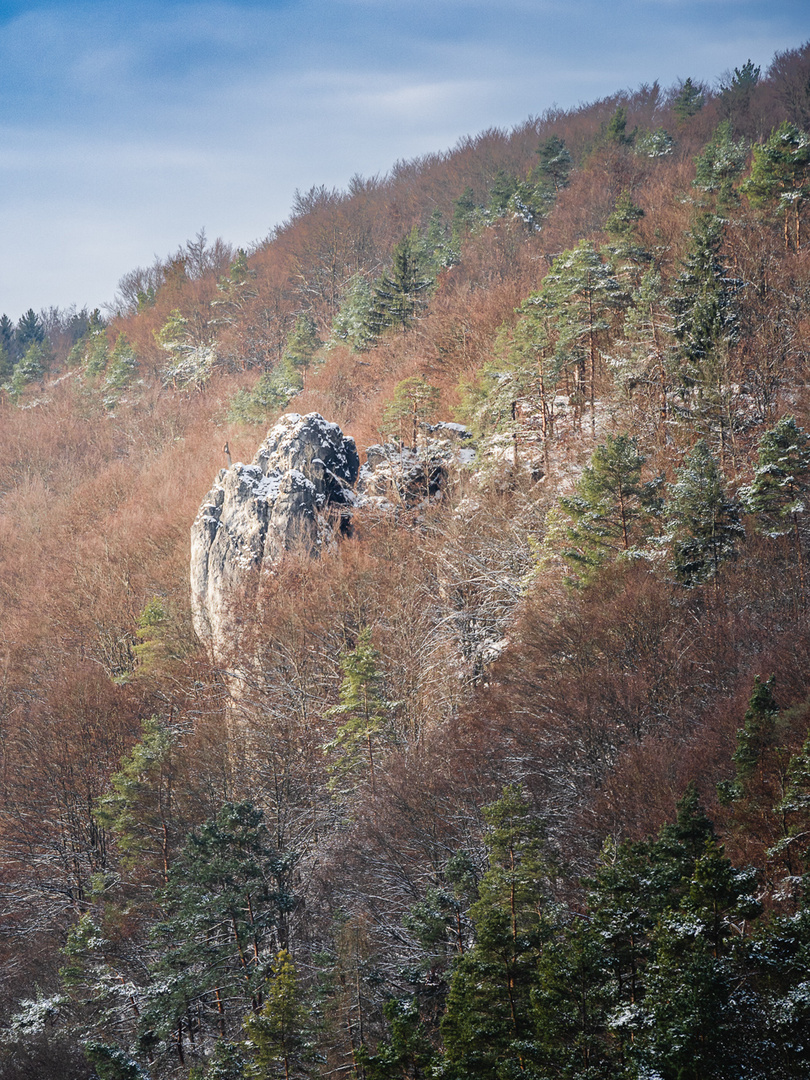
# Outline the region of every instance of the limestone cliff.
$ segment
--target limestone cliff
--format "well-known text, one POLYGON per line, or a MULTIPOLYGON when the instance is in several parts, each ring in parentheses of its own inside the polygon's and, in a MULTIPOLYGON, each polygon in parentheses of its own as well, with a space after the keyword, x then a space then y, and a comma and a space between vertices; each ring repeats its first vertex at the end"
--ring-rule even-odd
POLYGON ((253 574, 277 561, 287 550, 313 551, 345 523, 360 465, 354 441, 317 413, 306 415, 286 414, 268 434, 250 465, 238 463, 220 472, 197 515, 191 530, 191 602, 195 631, 215 656, 222 656, 226 640, 228 610, 253 574))

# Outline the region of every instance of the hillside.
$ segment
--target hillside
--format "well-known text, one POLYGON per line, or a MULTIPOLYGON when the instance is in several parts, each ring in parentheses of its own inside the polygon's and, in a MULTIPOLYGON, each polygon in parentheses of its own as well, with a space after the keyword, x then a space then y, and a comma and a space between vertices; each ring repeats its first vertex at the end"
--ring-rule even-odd
POLYGON ((808 1075, 808 955, 810 447, 810 44, 776 56, 767 73, 744 63, 717 86, 647 87, 464 140, 446 153, 396 164, 388 175, 298 194, 288 220, 246 252, 200 234, 169 256, 126 274, 106 311, 30 311, 17 325, 0 318, 0 1011, 0 1074, 4 1078, 425 1077, 796 1077, 808 1075), (189 591, 189 530, 249 477, 261 505, 220 513, 209 532, 227 523, 233 588, 217 597, 218 638, 207 637, 189 591), (237 535, 249 516, 279 514, 283 467, 311 487, 304 528, 284 520, 284 544, 237 535), (314 445, 281 466, 283 438, 318 413, 345 470, 314 445))

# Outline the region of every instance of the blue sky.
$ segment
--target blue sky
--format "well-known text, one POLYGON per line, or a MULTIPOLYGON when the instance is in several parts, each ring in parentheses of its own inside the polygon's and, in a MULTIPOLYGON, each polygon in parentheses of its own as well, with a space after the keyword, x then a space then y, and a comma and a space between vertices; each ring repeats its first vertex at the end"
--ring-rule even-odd
POLYGON ((766 68, 776 50, 798 46, 810 37, 810 14, 806 0, 371 0, 269 0, 265 2, 82 2, 4 3, 0 1, 0 309, 16 319, 27 307, 99 305, 112 298, 121 275, 175 249, 201 228, 238 246, 254 243, 288 215, 294 190, 322 184, 344 187, 352 175, 385 173, 396 160, 448 148, 460 137, 493 126, 510 127, 555 105, 563 108, 657 79, 665 87, 686 76, 713 83, 720 74, 751 59, 766 68))

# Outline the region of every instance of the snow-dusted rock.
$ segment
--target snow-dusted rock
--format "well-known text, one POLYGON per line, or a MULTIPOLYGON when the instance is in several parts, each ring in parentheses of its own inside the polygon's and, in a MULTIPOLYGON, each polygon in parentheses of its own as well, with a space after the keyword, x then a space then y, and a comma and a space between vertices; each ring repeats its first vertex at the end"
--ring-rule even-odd
POLYGON ((461 424, 441 422, 434 425, 423 424, 422 429, 426 434, 426 441, 415 450, 390 443, 373 445, 366 450, 366 463, 361 467, 357 485, 358 505, 371 501, 411 506, 433 497, 445 487, 452 467, 472 463, 476 456, 468 429, 461 424))
POLYGON ((221 471, 199 511, 191 530, 191 604, 195 631, 217 657, 226 651, 228 610, 254 572, 273 565, 286 552, 300 549, 314 554, 321 543, 346 522, 353 501, 352 488, 358 476, 359 460, 353 439, 344 436, 340 428, 314 412, 306 416, 287 414, 269 433, 250 465, 239 463, 221 471))

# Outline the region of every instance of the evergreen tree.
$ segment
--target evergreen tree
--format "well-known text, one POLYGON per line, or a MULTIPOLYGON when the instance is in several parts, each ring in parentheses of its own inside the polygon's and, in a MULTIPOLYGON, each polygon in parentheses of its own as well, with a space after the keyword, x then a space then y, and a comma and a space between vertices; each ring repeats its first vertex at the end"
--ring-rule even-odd
POLYGON ((705 103, 705 93, 703 88, 689 77, 680 87, 673 100, 673 109, 678 120, 682 123, 698 113, 703 107, 705 103))
POLYGON ((618 106, 609 120, 605 129, 605 141, 620 146, 629 146, 633 144, 637 129, 629 133, 627 131, 627 109, 623 106, 618 106))
POLYGON ((15 337, 13 324, 7 315, 3 314, 0 318, 0 384, 12 376, 15 358, 15 337))
POLYGON ((651 532, 660 507, 661 478, 642 483, 641 472, 646 459, 639 451, 635 438, 624 435, 610 436, 594 450, 590 463, 583 471, 574 495, 560 498, 560 505, 573 521, 567 533, 568 542, 575 545, 564 553, 566 558, 585 581, 611 556, 626 556, 641 549, 651 532))
POLYGON ((131 344, 123 333, 119 333, 118 337, 109 357, 104 385, 114 392, 122 391, 132 382, 137 372, 137 356, 131 344))
POLYGON ((810 198, 810 135, 786 120, 773 131, 764 144, 754 146, 751 174, 743 188, 754 207, 759 207, 783 216, 785 250, 790 248, 791 238, 797 252, 802 246, 801 223, 805 205, 810 198))
POLYGON ((382 695, 382 674, 379 667, 379 656, 371 643, 371 628, 365 627, 359 634, 355 648, 341 656, 342 681, 340 689, 340 703, 327 711, 327 716, 341 719, 334 738, 324 748, 335 755, 330 767, 333 788, 340 789, 354 780, 367 763, 371 791, 375 794, 375 758, 377 745, 389 736, 388 727, 392 706, 382 695))
POLYGON ((316 325, 312 317, 306 313, 298 317, 294 327, 288 338, 282 359, 296 372, 300 373, 303 385, 306 379, 306 374, 322 344, 319 338, 316 325))
POLYGON ((682 272, 676 281, 672 302, 674 335, 680 343, 682 393, 690 400, 688 411, 701 425, 719 426, 721 450, 725 447, 726 433, 731 423, 730 402, 731 387, 727 369, 729 347, 737 340, 739 315, 736 297, 740 282, 730 277, 720 257, 723 235, 723 224, 715 215, 703 214, 697 218, 690 235, 688 250, 682 272))
POLYGON ((15 331, 15 344, 17 355, 22 357, 32 345, 41 345, 45 340, 45 330, 39 318, 31 308, 20 318, 15 331))
POLYGON ((357 352, 361 352, 373 346, 375 338, 370 326, 370 318, 373 305, 372 291, 365 276, 359 273, 351 278, 345 290, 339 310, 334 320, 329 345, 335 345, 343 341, 357 352))
POLYGON ((583 241, 575 249, 565 252, 556 258, 544 280, 540 293, 530 299, 550 312, 557 337, 556 352, 558 365, 572 373, 574 382, 574 400, 579 404, 584 398, 586 385, 590 406, 592 426, 595 430, 595 387, 601 347, 607 340, 616 311, 628 300, 619 283, 591 242, 583 241))
POLYGON ((734 188, 736 183, 742 175, 748 157, 748 147, 745 139, 734 140, 732 123, 727 120, 719 124, 708 144, 696 159, 696 175, 693 185, 701 191, 714 197, 717 212, 722 213, 740 201, 734 188))
POLYGON ((441 1026, 445 1049, 446 1075, 455 1078, 509 1076, 524 1071, 532 1056, 532 1015, 531 994, 538 960, 548 935, 548 880, 552 868, 545 851, 543 827, 519 786, 506 787, 501 798, 484 809, 490 865, 481 882, 479 898, 470 910, 476 933, 476 945, 458 959, 452 978, 447 1010, 441 1026))
POLYGON ((306 1012, 294 964, 288 951, 284 948, 276 956, 271 965, 263 990, 264 1003, 260 1011, 249 1014, 244 1023, 244 1030, 248 1040, 250 1062, 242 1075, 246 1078, 254 1077, 258 1080, 273 1076, 283 1076, 284 1080, 307 1075, 306 1012))
POLYGON ((414 1002, 407 999, 390 999, 382 1008, 390 1029, 390 1034, 388 1038, 379 1042, 373 1055, 362 1047, 358 1055, 358 1061, 362 1068, 366 1080, 397 1080, 402 1077, 411 1080, 428 1080, 435 1075, 434 1070, 436 1059, 435 1051, 419 1018, 419 1014, 414 1002))
POLYGON ((649 268, 642 276, 637 288, 633 291, 631 301, 624 320, 623 337, 614 348, 610 358, 616 381, 631 397, 639 387, 657 400, 659 422, 663 422, 668 416, 670 408, 668 396, 673 380, 673 369, 675 360, 672 317, 659 272, 649 268))
POLYGON ((371 332, 375 337, 390 327, 405 330, 409 327, 426 301, 427 292, 433 284, 433 280, 426 270, 423 246, 416 227, 393 248, 391 270, 376 283, 368 323, 371 332))
POLYGON ((173 735, 155 716, 142 722, 142 736, 130 752, 122 758, 119 770, 110 777, 110 791, 100 800, 94 815, 100 826, 112 833, 127 866, 157 877, 166 885, 180 826, 177 813, 174 785, 176 767, 173 735))
POLYGON ((280 948, 286 947, 286 917, 295 902, 288 884, 294 858, 274 850, 261 812, 248 803, 226 803, 216 816, 190 835, 171 868, 160 899, 166 916, 152 933, 158 957, 152 967, 153 982, 140 1018, 142 1050, 174 1052, 182 1062, 192 1050, 191 1036, 203 1034, 224 1039, 237 1030, 248 1007, 258 1012, 263 1002, 263 987, 280 948))
POLYGON ((517 178, 500 169, 497 171, 490 187, 489 213, 495 217, 503 216, 508 212, 511 198, 516 192, 518 185, 517 178))
POLYGON ((281 411, 301 389, 301 380, 299 375, 289 364, 282 362, 273 367, 272 371, 263 373, 250 391, 242 389, 235 393, 228 412, 228 421, 232 423, 242 423, 266 425, 269 418, 281 411))
POLYGON ((793 416, 785 416, 772 428, 763 434, 759 443, 753 482, 741 492, 746 508, 756 516, 756 526, 759 531, 773 538, 788 535, 792 536, 798 569, 802 604, 806 606, 805 555, 810 529, 808 510, 810 506, 810 437, 805 430, 797 425, 793 416))
POLYGON ((672 569, 677 580, 684 585, 693 586, 715 578, 722 562, 734 556, 737 544, 744 535, 739 502, 727 495, 723 475, 704 441, 700 440, 695 445, 678 472, 667 507, 667 527, 672 546, 672 569))
POLYGON ((480 217, 480 210, 475 200, 474 193, 472 187, 466 187, 460 196, 455 200, 452 224, 452 242, 455 246, 472 231, 480 217))
POLYGON ((541 143, 536 152, 539 159, 536 169, 538 179, 556 193, 568 185, 570 175, 573 165, 572 158, 562 139, 557 136, 552 135, 541 143))

